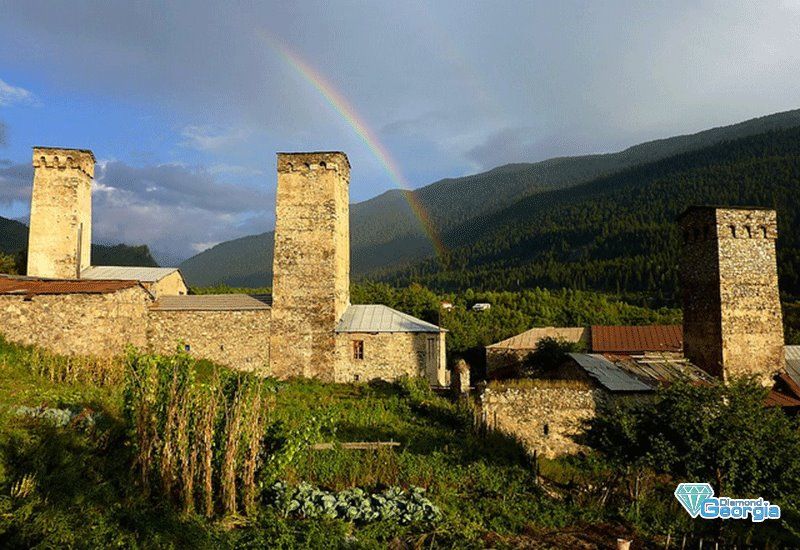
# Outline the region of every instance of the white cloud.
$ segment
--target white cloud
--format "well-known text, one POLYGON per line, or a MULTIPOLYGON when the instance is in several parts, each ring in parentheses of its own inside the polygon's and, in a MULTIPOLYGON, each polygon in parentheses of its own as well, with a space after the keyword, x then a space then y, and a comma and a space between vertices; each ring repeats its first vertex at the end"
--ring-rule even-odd
POLYGON ((0 107, 6 107, 14 105, 37 105, 39 104, 38 100, 33 93, 21 87, 17 87, 10 85, 0 78, 0 107))

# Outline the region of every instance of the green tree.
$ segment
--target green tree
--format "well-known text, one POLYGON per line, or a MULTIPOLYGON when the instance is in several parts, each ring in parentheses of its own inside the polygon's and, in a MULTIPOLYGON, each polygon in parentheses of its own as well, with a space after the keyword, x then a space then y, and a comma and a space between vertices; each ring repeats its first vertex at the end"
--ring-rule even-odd
POLYGON ((0 273, 14 275, 18 274, 17 263, 16 259, 11 255, 3 253, 0 253, 0 273))
POLYGON ((797 420, 790 419, 780 409, 764 407, 766 390, 752 380, 740 379, 727 384, 697 385, 678 383, 658 392, 654 401, 629 401, 606 408, 589 424, 588 441, 620 466, 649 467, 689 481, 705 481, 713 484, 717 493, 740 498, 763 496, 767 499, 780 499, 796 507, 800 498, 800 432, 797 420))

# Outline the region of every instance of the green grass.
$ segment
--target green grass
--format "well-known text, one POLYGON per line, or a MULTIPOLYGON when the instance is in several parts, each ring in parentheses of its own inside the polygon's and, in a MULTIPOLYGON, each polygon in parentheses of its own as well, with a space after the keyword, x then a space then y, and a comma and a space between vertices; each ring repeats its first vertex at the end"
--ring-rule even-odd
MULTIPOLYGON (((133 478, 133 453, 122 413, 122 388, 113 384, 53 382, 31 363, 34 350, 0 342, 0 547, 172 547, 367 548, 404 547, 463 548, 557 547, 574 545, 581 541, 602 544, 632 533, 653 543, 652 532, 629 517, 630 509, 619 506, 624 500, 610 498, 605 506, 597 504, 602 485, 614 475, 599 457, 540 462, 545 485, 538 485, 533 464, 516 441, 496 432, 479 433, 474 430, 472 408, 435 396, 422 382, 406 380, 395 384, 343 385, 304 380, 267 383, 265 390, 275 394, 269 423, 276 434, 301 431, 317 419, 324 419, 318 442, 399 441, 399 448, 370 451, 341 449, 321 450, 301 449, 280 473, 280 479, 294 485, 303 481, 333 492, 355 487, 376 493, 392 486, 426 488, 426 495, 441 511, 441 519, 433 524, 400 525, 387 520, 358 525, 339 520, 286 518, 263 501, 256 514, 207 520, 193 514, 181 514, 158 494, 146 494, 133 478), (42 421, 21 418, 13 413, 20 405, 70 408, 77 413, 88 409, 101 415, 93 428, 55 428, 42 421)), ((197 380, 208 378, 212 365, 199 363, 197 380)), ((647 517, 660 528, 659 518, 647 517)))

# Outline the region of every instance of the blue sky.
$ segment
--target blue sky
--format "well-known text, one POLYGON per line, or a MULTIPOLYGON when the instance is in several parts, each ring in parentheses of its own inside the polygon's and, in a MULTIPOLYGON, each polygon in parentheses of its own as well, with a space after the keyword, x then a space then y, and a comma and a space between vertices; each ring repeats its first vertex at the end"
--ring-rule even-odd
POLYGON ((347 151, 352 163, 351 200, 368 199, 398 185, 346 119, 279 53, 278 42, 323 76, 353 108, 414 187, 512 162, 530 162, 554 156, 613 151, 645 140, 691 132, 800 106, 800 2, 448 2, 270 2, 248 3, 49 2, 0 0, 0 215, 24 219, 29 205, 32 145, 91 148, 98 159, 94 241, 148 244, 162 262, 176 261, 223 240, 269 230, 274 222, 275 151, 335 149, 347 151))

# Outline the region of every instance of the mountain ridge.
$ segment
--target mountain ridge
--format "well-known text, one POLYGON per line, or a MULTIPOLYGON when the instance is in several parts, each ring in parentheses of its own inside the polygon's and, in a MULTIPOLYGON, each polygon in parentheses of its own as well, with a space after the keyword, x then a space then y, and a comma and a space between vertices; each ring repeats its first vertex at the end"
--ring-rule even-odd
MULTIPOLYGON (((404 196, 409 192, 427 212, 436 231, 443 235, 454 227, 463 226, 502 210, 527 197, 573 187, 628 168, 730 140, 771 130, 800 126, 800 109, 755 118, 730 125, 717 127, 693 133, 648 141, 616 152, 589 155, 556 157, 533 163, 509 163, 481 173, 457 178, 444 178, 413 191, 390 190, 370 199, 351 205, 352 274, 361 277, 402 270, 436 254, 432 245, 404 196)), ((209 285, 224 283, 240 286, 263 286, 270 285, 273 235, 272 231, 223 242, 182 262, 180 266, 191 285, 209 285)))

